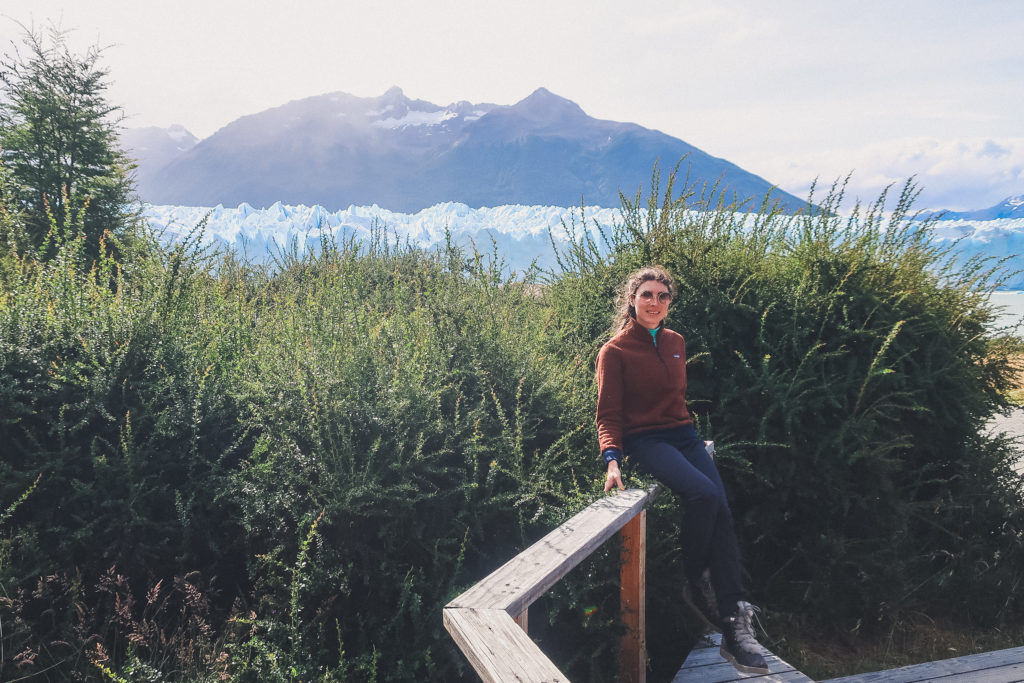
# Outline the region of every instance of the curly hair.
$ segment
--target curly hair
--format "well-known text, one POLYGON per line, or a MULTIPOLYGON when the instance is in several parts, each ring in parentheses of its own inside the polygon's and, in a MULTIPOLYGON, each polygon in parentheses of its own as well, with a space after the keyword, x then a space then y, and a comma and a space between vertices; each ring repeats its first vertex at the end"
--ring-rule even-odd
POLYGON ((659 282, 667 287, 670 296, 674 299, 677 292, 673 276, 661 266, 652 265, 638 270, 630 274, 623 284, 619 287, 616 297, 616 315, 611 330, 612 336, 625 328, 631 319, 636 319, 636 310, 630 302, 630 298, 635 295, 640 286, 645 282, 653 280, 659 282))

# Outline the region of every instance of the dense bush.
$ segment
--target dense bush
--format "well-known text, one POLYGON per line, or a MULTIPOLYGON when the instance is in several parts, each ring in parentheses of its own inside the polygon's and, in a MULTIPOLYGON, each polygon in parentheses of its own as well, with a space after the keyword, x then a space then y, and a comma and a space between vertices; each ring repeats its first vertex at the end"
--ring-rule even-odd
MULTIPOLYGON (((78 231, 56 231, 59 249, 49 261, 4 241, 0 258, 0 548, 1 678, 144 680, 453 680, 473 675, 441 625, 441 606, 599 494, 601 477, 595 451, 593 361, 610 325, 613 288, 636 266, 657 261, 675 272, 682 286, 668 322, 689 340, 691 400, 705 437, 714 439, 733 500, 756 598, 770 608, 814 618, 876 623, 907 610, 967 609, 972 618, 994 622, 1019 612, 1021 500, 1007 444, 980 433, 1009 377, 1006 355, 989 341, 984 263, 953 264, 903 217, 911 194, 885 224, 877 206, 849 220, 834 215, 837 193, 806 215, 742 214, 671 185, 664 195, 624 200, 623 223, 598 244, 581 235, 561 254, 561 272, 511 278, 498 260, 454 247, 430 253, 389 240, 383 230, 365 243, 328 244, 319 254, 287 254, 269 271, 203 252, 194 237, 174 249, 150 248, 120 263, 104 245, 88 251, 78 231)), ((614 674, 616 551, 612 543, 545 596, 531 614, 531 632, 574 680, 604 680, 614 674)), ((681 559, 674 543, 678 508, 664 495, 650 513, 649 593, 669 596, 649 606, 649 646, 658 673, 678 664, 687 634, 676 599, 681 559)), ((17 234, 19 217, 0 211, 0 237, 17 234)))
POLYGON ((304 635, 318 629, 329 633, 323 647, 334 654, 340 640, 348 658, 343 665, 364 673, 376 667, 384 678, 437 679, 450 676, 453 663, 437 609, 465 586, 516 552, 535 531, 547 529, 575 496, 569 468, 584 457, 566 448, 575 426, 563 423, 558 398, 558 367, 536 343, 543 321, 533 290, 454 249, 435 255, 404 249, 363 253, 345 246, 287 266, 272 282, 274 304, 260 316, 252 385, 243 422, 259 437, 237 477, 253 575, 271 588, 291 584, 293 592, 266 590, 266 599, 301 597, 301 604, 266 604, 256 611, 289 612, 304 635), (296 548, 300 536, 321 516, 306 548, 296 548))
MULTIPOLYGON (((239 545, 224 492, 237 411, 223 382, 226 375, 211 353, 221 342, 213 327, 199 325, 202 316, 218 313, 203 305, 205 274, 179 251, 119 265, 100 247, 98 261, 84 261, 85 243, 78 233, 63 237, 59 251, 47 262, 11 250, 3 254, 6 275, 0 309, 0 436, 5 448, 0 466, 0 499, 6 504, 33 488, 7 520, 0 577, 5 591, 5 607, 25 619, 33 634, 4 631, 8 653, 22 635, 28 652, 38 649, 38 642, 72 642, 105 630, 111 615, 93 599, 99 578, 113 569, 130 580, 132 589, 145 593, 146 583, 213 568, 227 582, 244 579, 239 545), (50 589, 60 584, 64 600, 47 605, 42 578, 50 589), (213 526, 209 519, 226 520, 213 526)), ((55 663, 39 651, 41 670, 55 663)))
POLYGON ((945 610, 990 624, 1019 607, 1022 551, 1021 485, 1011 466, 1019 454, 1004 439, 984 433, 987 419, 1007 406, 1003 395, 1011 376, 1007 351, 985 332, 995 319, 986 297, 1000 279, 999 264, 980 260, 957 263, 929 238, 929 223, 908 220, 914 189, 908 182, 891 211, 883 212, 886 197, 846 218, 837 213, 843 187, 837 184, 821 204, 798 216, 782 216, 766 205, 758 214, 737 214, 687 190, 624 201, 624 225, 607 240, 607 251, 583 236, 567 250, 551 297, 569 334, 585 345, 608 321, 607 310, 586 307, 588 301, 606 301, 626 273, 645 263, 661 263, 677 275, 680 293, 666 321, 688 340, 689 400, 706 439, 715 439, 757 598, 774 610, 855 625, 885 623, 907 610, 945 610))
POLYGON ((439 607, 584 502, 572 468, 589 476, 591 454, 580 446, 580 425, 566 422, 558 397, 564 383, 560 363, 538 343, 545 321, 535 285, 503 276, 499 265, 453 248, 437 254, 389 244, 382 234, 369 244, 330 245, 316 256, 284 259, 272 276, 227 259, 212 262, 191 242, 122 267, 107 257, 87 265, 80 239, 67 239, 55 258, 44 263, 13 251, 4 254, 8 279, 0 315, 0 392, 3 402, 0 502, 11 505, 2 560, 6 616, 21 627, 7 633, 5 670, 18 664, 78 672, 89 661, 52 652, 46 643, 101 643, 89 658, 112 673, 171 659, 181 664, 204 651, 187 676, 223 657, 221 670, 241 678, 448 679, 466 668, 441 626, 439 607), (196 618, 221 630, 219 643, 177 642, 169 653, 140 636, 161 618, 165 629, 196 618), (161 581, 181 604, 174 621, 143 597, 161 581), (37 616, 46 609, 51 615, 45 629, 37 616), (52 592, 64 597, 44 606, 52 592))

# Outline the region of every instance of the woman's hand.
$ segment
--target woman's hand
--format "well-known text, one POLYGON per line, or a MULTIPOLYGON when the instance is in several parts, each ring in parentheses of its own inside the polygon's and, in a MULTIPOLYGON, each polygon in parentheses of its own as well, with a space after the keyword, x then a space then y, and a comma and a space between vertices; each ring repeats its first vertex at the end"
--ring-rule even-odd
POLYGON ((614 460, 609 460, 607 468, 606 480, 604 486, 604 492, 609 492, 614 484, 621 490, 626 490, 622 480, 618 461, 614 460))

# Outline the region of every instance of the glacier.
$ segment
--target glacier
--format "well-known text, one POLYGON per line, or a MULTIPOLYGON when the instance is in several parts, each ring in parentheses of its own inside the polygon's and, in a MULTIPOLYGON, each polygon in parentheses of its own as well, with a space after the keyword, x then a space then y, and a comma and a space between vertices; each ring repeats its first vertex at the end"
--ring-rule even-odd
MULTIPOLYGON (((414 213, 395 212, 376 206, 354 206, 332 212, 321 206, 287 205, 278 202, 259 210, 244 202, 233 208, 160 205, 142 205, 142 216, 165 244, 180 242, 204 221, 200 243, 234 251, 240 258, 256 263, 268 263, 287 254, 301 254, 310 249, 316 250, 324 239, 366 241, 383 237, 429 249, 442 247, 449 236, 455 244, 473 247, 482 253, 497 255, 509 271, 524 272, 533 264, 546 271, 557 268, 554 244, 564 247, 573 231, 578 237, 586 230, 598 245, 604 244, 601 235, 623 221, 619 208, 506 205, 493 207, 473 208, 461 203, 445 202, 414 213)), ((1015 290, 1024 289, 1024 218, 985 220, 938 220, 929 225, 939 245, 949 245, 959 257, 984 256, 1006 259, 1004 266, 1010 273, 1000 289, 1015 290)))
POLYGON ((606 208, 511 205, 477 208, 454 202, 441 203, 415 213, 394 212, 377 206, 354 206, 332 212, 321 206, 287 205, 279 202, 259 210, 244 202, 235 208, 159 205, 144 205, 141 212, 144 219, 165 245, 181 242, 202 222, 201 244, 234 251, 240 258, 255 263, 268 263, 287 254, 316 250, 326 238, 340 243, 351 238, 365 242, 383 237, 391 242, 407 242, 428 249, 442 247, 449 238, 456 244, 474 248, 484 254, 496 254, 510 271, 523 273, 532 265, 547 270, 557 265, 552 241, 561 245, 567 244, 570 232, 575 231, 578 237, 585 229, 598 244, 603 241, 599 232, 621 222, 620 210, 606 208))

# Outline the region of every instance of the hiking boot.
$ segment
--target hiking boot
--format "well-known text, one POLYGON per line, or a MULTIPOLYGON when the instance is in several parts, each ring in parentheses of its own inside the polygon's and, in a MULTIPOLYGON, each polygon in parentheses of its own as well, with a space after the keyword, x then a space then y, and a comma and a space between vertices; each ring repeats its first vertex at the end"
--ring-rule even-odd
POLYGON ((723 635, 720 650, 721 656, 732 663, 737 670, 747 673, 764 675, 770 673, 764 655, 764 650, 757 641, 754 632, 752 621, 756 607, 746 602, 739 601, 735 612, 731 615, 725 617, 723 621, 723 635))
POLYGON ((707 568, 696 581, 687 581, 683 588, 683 600, 701 619, 708 631, 722 633, 722 624, 717 605, 717 601, 710 577, 710 572, 707 568))

